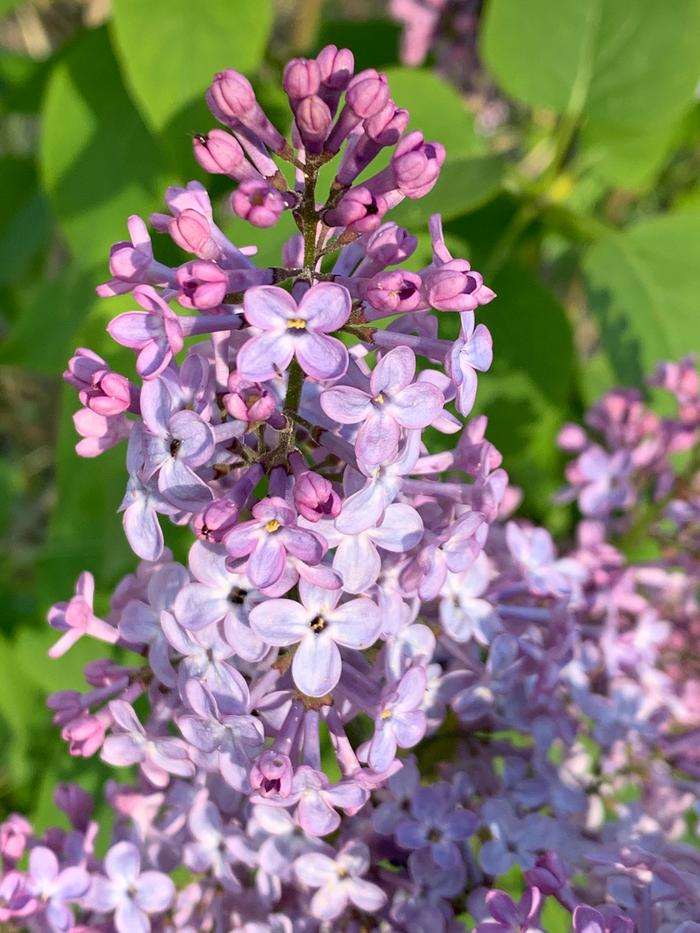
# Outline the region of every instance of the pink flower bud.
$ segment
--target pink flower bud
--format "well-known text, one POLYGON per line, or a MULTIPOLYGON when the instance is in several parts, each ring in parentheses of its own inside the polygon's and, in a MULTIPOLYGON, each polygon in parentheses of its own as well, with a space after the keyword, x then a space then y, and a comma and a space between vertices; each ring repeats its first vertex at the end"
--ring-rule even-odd
POLYGON ((289 61, 285 67, 283 74, 283 87, 288 96, 293 103, 311 95, 315 95, 319 90, 321 78, 320 69, 317 60, 298 58, 289 61))
POLYGON ((237 373, 231 373, 228 382, 229 393, 223 397, 223 403, 226 409, 233 418, 247 423, 266 422, 276 409, 276 402, 274 397, 262 384, 244 379, 237 373))
POLYGON ((262 797, 278 797, 285 798, 289 796, 291 792, 293 776, 293 769, 290 758, 271 749, 258 756, 251 769, 250 776, 251 787, 259 792, 262 797))
POLYGON ((0 825, 0 854, 5 862, 16 863, 22 856, 33 833, 31 824, 19 814, 13 813, 0 825))
POLYGON ((402 194, 411 199, 419 199, 431 191, 437 181, 446 154, 443 146, 438 143, 426 143, 421 133, 416 130, 403 138, 395 150, 391 163, 397 187, 402 194))
POLYGON ((310 471, 306 471, 296 478, 293 495, 295 506, 300 514, 309 521, 316 522, 323 518, 334 518, 340 513, 341 505, 340 496, 334 491, 330 481, 316 473, 310 471))
POLYGON ((210 222, 204 215, 193 209, 187 208, 169 222, 168 230, 175 243, 186 251, 195 254, 201 259, 216 260, 220 255, 220 249, 211 234, 210 222))
POLYGON ((462 311, 475 310, 479 305, 489 303, 496 295, 491 289, 484 285, 482 276, 471 268, 467 260, 452 260, 439 267, 428 270, 424 275, 424 284, 428 301, 433 308, 443 311, 462 311))
POLYGON ((389 100, 381 110, 364 121, 363 127, 368 137, 378 144, 383 147, 395 145, 408 125, 409 113, 406 109, 397 108, 392 100, 389 100))
POLYGON ((250 177, 259 177, 259 173, 255 169, 248 161, 242 148, 234 136, 223 130, 215 129, 204 135, 194 136, 193 143, 194 154, 199 164, 204 170, 213 174, 224 174, 240 180, 250 177))
POLYGON ((380 224, 383 216, 388 208, 386 202, 382 196, 373 194, 369 189, 363 186, 359 186, 346 193, 336 207, 326 211, 323 219, 325 223, 332 227, 344 227, 352 232, 363 233, 374 231, 380 224))
POLYGON ((420 276, 415 273, 402 270, 392 270, 375 276, 367 282, 363 290, 363 296, 375 310, 391 313, 405 311, 412 311, 425 306, 421 293, 422 283, 420 276))
POLYGON ((180 304, 184 307, 192 309, 207 310, 219 307, 223 302, 228 290, 228 274, 214 263, 201 260, 196 260, 185 264, 178 269, 176 275, 180 291, 177 297, 180 304))
POLYGON ((346 100, 347 104, 354 114, 361 119, 367 119, 382 110, 389 98, 389 89, 386 76, 373 69, 366 69, 354 77, 349 83, 346 93, 346 100))
POLYGON ((558 855, 552 851, 547 851, 538 856, 535 867, 529 870, 525 874, 526 883, 531 886, 536 887, 545 895, 554 895, 568 882, 568 875, 564 868, 558 855))
POLYGON ((297 107, 295 116, 297 128, 306 148, 312 152, 320 152, 330 129, 332 121, 331 112, 320 96, 312 95, 301 100, 297 107))
POLYGON ((235 214, 257 227, 264 228, 273 226, 278 220, 287 205, 282 195, 274 186, 263 180, 252 179, 243 182, 231 197, 231 207, 235 214))
POLYGON ((234 127, 239 124, 255 133, 263 143, 275 151, 281 151, 285 145, 285 140, 268 119, 258 102, 251 84, 243 75, 233 69, 228 69, 215 75, 214 80, 207 93, 207 101, 215 116, 234 127))
POLYGON ((406 230, 393 223, 387 223, 378 229, 367 241, 365 257, 361 266, 363 274, 371 275, 373 271, 380 271, 387 266, 403 262, 412 255, 417 247, 418 239, 406 230))
POLYGON ((290 269, 300 268, 303 266, 304 246, 303 236, 300 234, 295 234, 287 240, 283 246, 282 251, 282 261, 285 268, 290 269))
POLYGON ((352 51, 348 49, 339 49, 334 45, 328 45, 322 49, 317 56, 316 60, 318 64, 320 77, 323 84, 330 88, 342 91, 348 86, 354 71, 354 57, 352 51))
POLYGON ((65 380, 79 390, 79 398, 82 404, 99 415, 107 417, 123 413, 136 404, 135 391, 126 377, 111 371, 106 363, 102 358, 88 350, 79 348, 68 364, 68 370, 62 375, 65 380))

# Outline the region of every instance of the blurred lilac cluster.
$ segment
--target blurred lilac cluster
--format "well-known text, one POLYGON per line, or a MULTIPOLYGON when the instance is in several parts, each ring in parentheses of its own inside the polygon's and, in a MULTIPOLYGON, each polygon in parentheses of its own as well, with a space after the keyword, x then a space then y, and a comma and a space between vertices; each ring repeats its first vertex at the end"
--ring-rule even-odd
POLYGON ((697 372, 690 361, 662 366, 652 382, 669 391, 678 411, 662 420, 632 391, 610 393, 589 415, 590 435, 575 425, 562 431, 561 445, 573 454, 562 499, 576 500, 582 516, 574 541, 557 549, 548 531, 511 518, 518 501, 482 417, 471 417, 479 373, 491 364, 491 337, 474 313, 496 296, 466 260, 451 256, 437 216, 431 220, 432 259, 416 272, 403 267, 418 241, 384 216, 404 198, 422 198, 437 181, 445 150, 407 128, 408 114, 393 105, 385 77, 371 70, 354 75, 352 53, 329 46, 315 59, 291 61, 283 78, 294 119, 290 143, 268 119, 246 79, 232 70, 217 74, 206 97, 223 126, 193 141, 201 166, 237 180, 230 208, 255 226, 269 226, 289 210, 300 232, 286 243, 279 268, 254 265, 255 249, 235 247, 216 224, 206 189, 197 182, 166 192, 167 211, 150 222, 190 256, 176 269, 155 260, 146 223, 129 218, 130 241, 114 245, 103 296, 132 292, 140 309, 117 315, 107 328, 116 342, 136 351, 137 384, 87 348, 77 350, 65 375, 83 404, 75 419, 79 453, 90 458, 126 440, 127 487, 122 507, 126 537, 141 563, 116 589, 104 618, 94 610, 94 578, 82 573, 71 599, 52 608, 48 622, 61 634, 50 653, 58 658, 85 636, 105 643, 107 657, 86 667, 87 690, 57 692, 48 701, 71 754, 135 768, 134 782, 105 787, 114 825, 101 858, 91 796, 74 785, 55 789, 72 828, 37 831, 19 814, 0 824, 0 923, 40 931, 412 931, 539 931, 548 908, 565 913, 578 933, 699 933, 700 853, 686 841, 696 828, 696 782, 700 774, 700 688, 694 655, 700 558, 700 401, 697 372), (160 518, 192 528, 187 565, 172 559, 160 518), (438 337, 438 315, 460 315, 456 341, 438 337), (426 430, 455 436, 451 450, 429 453, 426 430), (331 188, 324 202, 316 194, 321 172, 331 188), (639 560, 624 557, 641 540, 647 548, 639 560), (382 168, 365 173, 384 149, 382 168), (339 155, 334 175, 323 171, 339 155))

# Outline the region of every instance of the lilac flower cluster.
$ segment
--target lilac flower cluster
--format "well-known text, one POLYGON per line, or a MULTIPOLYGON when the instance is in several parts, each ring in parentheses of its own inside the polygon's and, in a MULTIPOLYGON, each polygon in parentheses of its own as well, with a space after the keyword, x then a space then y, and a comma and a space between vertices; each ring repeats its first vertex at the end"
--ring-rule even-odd
POLYGON ((557 903, 579 933, 697 933, 700 913, 700 856, 687 840, 696 828, 700 687, 693 661, 700 562, 700 393, 692 362, 664 365, 653 380, 678 401, 675 416, 659 420, 634 392, 611 393, 588 417, 595 439, 573 425, 562 431, 562 445, 575 455, 562 499, 577 500, 582 516, 575 542, 558 553, 548 531, 510 518, 518 500, 481 417, 471 417, 479 374, 491 366, 491 335, 474 314, 496 296, 466 260, 451 256, 437 216, 431 220, 432 261, 418 272, 403 268, 417 240, 384 216, 404 198, 421 198, 437 182, 445 150, 407 128, 408 114, 393 104, 385 76, 371 70, 354 74, 352 53, 329 46, 313 60, 292 60, 283 74, 293 118, 290 142, 268 119, 246 78, 231 70, 216 75, 206 98, 222 128, 194 138, 195 156, 204 168, 236 180, 229 208, 255 226, 266 227, 290 210, 300 232, 285 244, 280 267, 256 267, 253 248, 235 248, 216 223, 206 189, 197 182, 166 192, 167 209, 150 222, 189 255, 177 269, 156 261, 147 227, 139 217, 129 218, 130 241, 114 245, 103 296, 132 292, 139 309, 115 316, 107 329, 116 342, 136 351, 136 383, 88 349, 76 350, 65 375, 83 404, 75 419, 81 456, 93 457, 125 440, 128 481, 122 508, 125 534, 140 564, 115 590, 106 618, 95 614, 93 577, 82 573, 71 600, 52 607, 48 623, 61 634, 50 653, 58 658, 85 635, 106 644, 106 657, 86 667, 87 690, 55 693, 48 702, 71 754, 135 768, 133 783, 108 782, 105 795, 115 817, 110 849, 98 858, 92 798, 76 786, 57 787, 56 798, 72 828, 39 833, 19 814, 0 824, 0 922, 31 930, 118 931, 456 931, 468 915, 477 931, 543 931, 542 911, 557 903), (174 560, 161 528, 162 518, 190 527, 194 538, 186 564, 174 560), (658 546, 638 564, 625 558, 622 546, 642 536, 658 546), (458 339, 441 340, 435 313, 460 315, 458 339), (429 453, 425 430, 456 436, 452 451, 429 453), (318 197, 319 173, 339 157, 325 202, 318 197), (499 879, 515 870, 521 898, 499 889, 499 879))

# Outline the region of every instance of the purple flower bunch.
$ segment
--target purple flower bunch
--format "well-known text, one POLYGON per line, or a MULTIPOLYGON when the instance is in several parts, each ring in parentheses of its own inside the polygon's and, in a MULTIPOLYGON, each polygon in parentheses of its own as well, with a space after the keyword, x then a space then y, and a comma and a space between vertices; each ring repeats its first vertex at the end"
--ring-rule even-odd
POLYGON ((418 241, 384 216, 404 198, 422 198, 436 183, 445 154, 438 142, 426 142, 392 101, 385 76, 372 70, 354 74, 352 53, 329 45, 315 59, 291 61, 283 74, 293 119, 289 140, 270 122, 247 79, 231 70, 216 75, 206 98, 222 128, 194 138, 199 165, 237 181, 229 208, 255 226, 268 227, 289 210, 300 232, 285 243, 280 267, 255 267, 253 249, 233 246, 217 223, 205 188, 197 182, 166 192, 167 211, 150 222, 189 255, 177 269, 157 261, 143 220, 129 218, 130 241, 114 245, 103 296, 132 292, 139 309, 115 316, 107 328, 115 341, 136 351, 136 383, 89 350, 77 350, 65 374, 84 406, 75 417, 81 455, 91 457, 126 440, 127 487, 122 507, 125 534, 140 563, 116 588, 104 619, 95 613, 93 576, 81 574, 73 598, 52 608, 48 623, 61 634, 50 654, 58 658, 84 635, 105 643, 108 656, 86 667, 87 690, 55 693, 48 702, 71 754, 135 768, 133 782, 105 787, 115 821, 108 853, 98 858, 92 798, 75 786, 57 787, 56 798, 72 827, 38 832, 18 814, 0 824, 0 921, 31 930, 134 931, 457 931, 465 916, 477 931, 541 932, 544 909, 564 911, 577 933, 693 933, 700 910, 700 857, 687 839, 696 829, 700 696, 690 645, 698 625, 700 494, 698 375, 690 361, 663 366, 653 381, 677 399, 677 415, 659 420, 637 394, 613 392, 588 416, 594 441, 581 428, 565 427, 561 443, 574 454, 564 498, 581 506, 576 539, 557 549, 548 531, 511 518, 518 499, 480 417, 471 417, 478 376, 491 366, 491 335, 474 314, 495 295, 466 260, 451 256, 437 216, 431 220, 432 260, 417 272, 404 268, 418 241), (163 518, 192 529, 187 565, 174 560, 160 525, 163 518), (637 535, 654 539, 659 551, 635 564, 622 548, 637 535), (425 443, 428 428, 456 437, 452 450, 432 454, 425 443), (438 337, 438 315, 460 315, 456 341, 438 337), (498 886, 514 872, 521 896, 498 886))

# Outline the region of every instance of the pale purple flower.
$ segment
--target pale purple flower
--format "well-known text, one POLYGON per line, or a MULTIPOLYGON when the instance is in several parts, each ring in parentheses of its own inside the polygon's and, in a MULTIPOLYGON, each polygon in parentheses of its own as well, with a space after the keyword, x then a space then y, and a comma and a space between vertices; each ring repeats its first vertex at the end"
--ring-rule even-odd
POLYGON ((285 572, 287 552, 307 564, 318 564, 326 550, 325 545, 317 534, 298 526, 296 512, 285 500, 278 497, 270 497, 260 501, 252 510, 253 519, 235 526, 224 538, 224 544, 229 554, 235 558, 248 557, 246 572, 252 584, 259 589, 273 586, 285 572))
POLYGON ((240 793, 251 793, 249 774, 253 757, 260 752, 264 739, 263 729, 259 719, 247 714, 247 703, 239 704, 242 709, 234 714, 222 714, 212 693, 203 683, 193 678, 187 684, 185 690, 188 703, 193 712, 181 715, 178 719, 178 726, 189 743, 206 754, 217 753, 219 771, 226 782, 240 793))
POLYGON ((519 565, 532 592, 537 595, 550 595, 568 599, 575 604, 580 598, 582 584, 588 576, 583 565, 573 558, 565 558, 557 559, 551 535, 545 528, 527 528, 510 521, 506 527, 506 538, 509 550, 519 565))
POLYGON ((308 696, 321 697, 333 690, 341 677, 342 661, 339 646, 361 650, 370 647, 377 639, 381 625, 380 613, 375 603, 363 596, 339 605, 340 592, 324 589, 301 581, 299 587, 301 603, 288 599, 267 600, 253 609, 250 614, 251 626, 264 641, 271 645, 285 647, 298 644, 292 663, 292 676, 297 687, 308 696))
POLYGON ((551 818, 535 812, 519 818, 509 800, 499 798, 487 800, 482 808, 481 817, 492 837, 482 845, 479 854, 479 860, 483 869, 490 874, 496 876, 504 874, 515 864, 526 870, 534 867, 538 852, 556 847, 556 826, 551 818))
POLYGON ((127 312, 114 318, 108 326, 109 333, 118 344, 138 350, 137 371, 144 380, 154 379, 168 366, 174 355, 180 352, 184 345, 184 337, 182 327, 177 315, 151 286, 139 286, 134 291, 135 298, 144 311, 127 312))
POLYGON ((382 802, 372 811, 372 826, 379 833, 383 835, 393 835, 399 823, 405 819, 409 810, 410 803, 420 786, 420 774, 414 756, 409 756, 403 760, 403 767, 389 778, 382 802))
POLYGON ((226 890, 235 893, 241 891, 241 885, 232 870, 233 865, 240 862, 250 867, 255 863, 255 854, 242 832, 234 825, 225 825, 219 809, 207 797, 202 797, 193 804, 188 817, 188 827, 194 839, 184 846, 183 860, 188 867, 197 872, 210 871, 217 880, 226 890))
POLYGON ((310 908, 312 915, 321 921, 330 921, 339 917, 350 903, 362 911, 372 913, 380 911, 387 901, 386 893, 375 884, 364 879, 370 864, 369 848, 362 842, 353 840, 345 844, 334 859, 323 853, 309 853, 299 856, 293 865, 299 880, 309 887, 318 889, 312 898, 310 908))
POLYGON ((114 925, 117 933, 148 933, 151 929, 150 915, 163 913, 173 902, 175 895, 175 887, 169 876, 157 871, 141 871, 141 857, 136 846, 132 842, 123 841, 116 844, 108 851, 104 861, 105 875, 95 875, 87 899, 91 909, 101 914, 114 913, 114 925))
POLYGON ((463 311, 460 315, 461 324, 460 333, 445 361, 446 368, 457 390, 456 405, 461 414, 465 416, 471 412, 475 402, 477 387, 477 371, 484 372, 490 368, 493 357, 491 334, 484 324, 475 325, 474 311, 463 311))
POLYGON ((414 352, 407 347, 397 347, 382 357, 373 370, 368 392, 351 386, 337 386, 324 391, 319 400, 325 414, 341 424, 354 424, 362 421, 355 443, 358 459, 370 465, 381 464, 393 459, 398 451, 402 428, 414 430, 425 428, 439 415, 444 403, 442 393, 433 384, 413 382, 416 362, 414 352))
POLYGON ((169 644, 161 625, 161 611, 167 610, 171 611, 176 598, 181 589, 188 583, 190 578, 186 569, 178 563, 169 563, 158 569, 148 581, 146 600, 131 600, 124 606, 119 624, 119 633, 128 643, 148 645, 148 657, 151 668, 160 681, 167 686, 175 686, 175 674, 169 656, 169 644))
POLYGON ((65 933, 72 928, 75 921, 68 902, 76 901, 83 897, 90 886, 90 877, 84 868, 76 866, 67 867, 61 870, 55 852, 44 846, 37 846, 31 850, 29 857, 29 872, 26 884, 26 893, 37 899, 42 906, 46 923, 51 933, 65 933))
POLYGON ((260 661, 267 650, 265 643, 251 630, 249 623, 250 610, 263 598, 256 590, 251 590, 247 576, 227 569, 227 553, 223 548, 195 542, 190 551, 188 564, 195 582, 182 587, 174 606, 174 613, 178 621, 186 630, 197 631, 219 621, 223 623, 227 641, 239 656, 250 662, 260 661))
POLYGON ((426 717, 422 707, 426 683, 425 669, 419 666, 408 668, 398 684, 390 684, 383 693, 374 725, 374 734, 367 747, 367 760, 373 769, 381 772, 388 768, 395 756, 398 747, 407 748, 415 746, 425 734, 426 726, 426 717))
POLYGON ((143 464, 141 472, 145 480, 149 480, 157 474, 159 492, 173 505, 184 511, 196 511, 206 502, 212 498, 211 490, 203 480, 195 473, 195 469, 207 463, 216 448, 212 427, 199 415, 191 410, 178 410, 178 401, 174 399, 166 383, 160 379, 145 383, 141 393, 141 406, 144 425, 147 429, 142 436, 142 446, 141 453, 143 464))
POLYGON ((339 340, 327 335, 342 327, 349 317, 351 306, 350 295, 344 287, 331 283, 321 283, 313 286, 305 293, 298 304, 288 292, 273 286, 261 286, 247 290, 244 299, 244 311, 248 323, 263 332, 257 336, 253 336, 239 351, 237 362, 238 372, 245 378, 262 382, 273 378, 285 371, 294 356, 306 374, 320 380, 338 379, 347 371, 348 357, 346 348, 339 340))
POLYGON ((575 485, 578 496, 579 507, 584 515, 595 517, 603 517, 618 509, 628 509, 637 500, 631 479, 632 463, 629 451, 619 450, 610 455, 597 445, 592 445, 585 450, 567 470, 567 478, 575 485))
POLYGON ((415 509, 405 503, 392 503, 386 509, 379 525, 349 535, 338 530, 334 522, 329 520, 317 522, 314 526, 327 542, 330 548, 334 548, 333 567, 341 575, 345 592, 357 594, 367 591, 378 579, 382 562, 378 548, 394 553, 405 554, 414 548, 421 540, 423 533, 423 522, 415 509))
POLYGON ((448 573, 440 595, 440 620, 445 632, 457 642, 467 642, 472 639, 483 645, 489 644, 495 635, 502 627, 497 613, 491 604, 485 599, 481 598, 488 588, 491 577, 491 573, 488 558, 481 553, 469 569, 460 573, 448 573))
POLYGON ((58 603, 51 607, 48 614, 48 621, 51 626, 66 633, 49 649, 49 656, 56 658, 66 653, 81 637, 88 635, 108 643, 117 642, 118 632, 114 627, 95 616, 93 610, 94 588, 94 577, 88 572, 83 572, 76 581, 75 594, 70 601, 58 603))
POLYGON ((197 679, 210 690, 223 713, 247 712, 249 695, 246 682, 237 669, 228 661, 236 652, 222 636, 217 625, 212 624, 195 632, 189 632, 182 628, 170 613, 163 611, 161 615, 161 625, 169 644, 182 656, 178 664, 177 678, 181 695, 185 696, 187 683, 191 679, 197 679))
POLYGON ((606 916, 595 908, 585 905, 579 905, 573 911, 573 927, 574 933, 634 933, 635 927, 633 920, 616 912, 606 912, 606 916))
POLYGON ((78 390, 80 402, 95 413, 107 417, 120 414, 137 405, 137 389, 126 377, 112 371, 104 359, 86 348, 78 348, 69 361, 68 368, 63 374, 63 379, 78 390))
POLYGON ((469 838, 478 826, 474 814, 457 806, 456 795, 450 784, 441 781, 417 790, 410 803, 410 815, 397 824, 394 834, 397 842, 403 848, 411 850, 428 848, 435 863, 444 868, 449 868, 462 860, 458 844, 469 838))
POLYGON ((542 898, 539 890, 535 887, 528 887, 517 905, 507 893, 496 889, 489 891, 486 896, 486 905, 493 919, 478 924, 474 933, 535 933, 539 930, 538 917, 541 907, 542 898))
POLYGON ((189 757, 186 746, 181 740, 167 736, 159 736, 149 737, 130 705, 123 700, 114 700, 109 705, 109 709, 116 725, 120 730, 107 737, 104 742, 101 758, 109 764, 120 766, 139 764, 145 776, 157 787, 167 787, 170 774, 188 778, 193 776, 195 769, 189 757))

